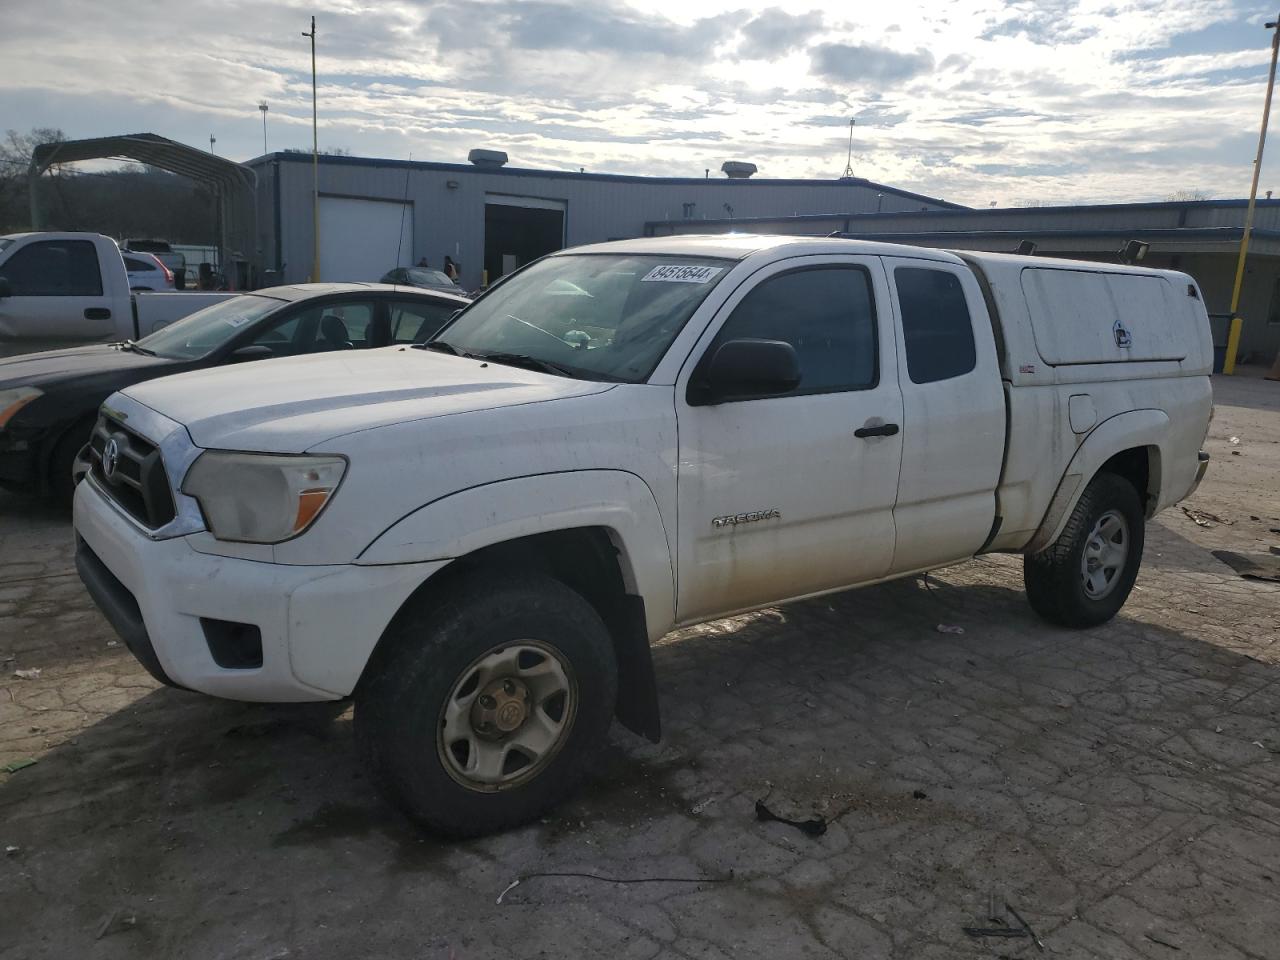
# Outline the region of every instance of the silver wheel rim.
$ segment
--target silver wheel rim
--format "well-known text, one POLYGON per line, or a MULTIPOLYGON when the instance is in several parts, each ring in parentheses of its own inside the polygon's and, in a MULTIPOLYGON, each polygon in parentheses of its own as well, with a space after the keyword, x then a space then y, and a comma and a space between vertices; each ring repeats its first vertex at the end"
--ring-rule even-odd
POLYGON ((570 665, 556 648, 536 640, 521 640, 495 647, 468 666, 455 682, 441 712, 437 742, 438 757, 449 775, 462 786, 480 792, 496 792, 527 782, 545 769, 567 740, 577 710, 577 687, 570 665))
POLYGON ((1081 558, 1081 580, 1086 595, 1092 600, 1102 600, 1114 590, 1124 569, 1129 551, 1129 534, 1127 522, 1121 513, 1110 509, 1099 517, 1088 537, 1081 558))

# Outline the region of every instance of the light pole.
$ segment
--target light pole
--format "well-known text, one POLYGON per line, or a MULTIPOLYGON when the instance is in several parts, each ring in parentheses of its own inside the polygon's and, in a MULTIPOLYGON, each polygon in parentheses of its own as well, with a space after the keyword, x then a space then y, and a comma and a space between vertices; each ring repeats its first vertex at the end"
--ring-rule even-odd
POLYGON ((316 36, 315 17, 311 16, 311 30, 301 34, 310 38, 311 46, 313 101, 313 265, 311 281, 317 283, 320 279, 320 238, 319 215, 318 174, 318 127, 317 112, 315 44, 316 36))
POLYGON ((210 146, 210 152, 215 154, 216 137, 211 134, 209 138, 210 146))
POLYGON ((263 124, 263 151, 264 155, 268 152, 267 143, 267 120, 268 104, 264 101, 260 101, 257 108, 261 111, 263 124))
POLYGON ((1237 315, 1253 218, 1277 67, 1277 59, 1280 54, 1280 17, 1275 21, 1266 23, 1265 27, 1273 33, 1271 59, 1261 127, 1244 227, 1241 242, 1230 308, 1230 324, 1223 368, 1223 373, 1229 375, 1234 373, 1236 355, 1238 351, 1242 325, 1242 319, 1237 315))

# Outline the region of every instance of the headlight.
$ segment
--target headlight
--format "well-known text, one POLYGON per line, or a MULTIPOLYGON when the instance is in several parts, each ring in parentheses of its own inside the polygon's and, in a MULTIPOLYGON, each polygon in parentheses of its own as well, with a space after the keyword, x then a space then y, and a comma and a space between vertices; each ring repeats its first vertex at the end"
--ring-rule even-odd
POLYGON ((261 543, 276 543, 292 538, 307 529, 320 514, 338 486, 346 469, 346 459, 339 457, 292 456, 213 451, 200 455, 189 470, 182 484, 182 491, 198 501, 213 535, 219 540, 261 543))
POLYGON ((43 391, 33 387, 20 387, 0 391, 0 429, 4 428, 12 417, 20 410, 34 400, 43 395, 43 391))

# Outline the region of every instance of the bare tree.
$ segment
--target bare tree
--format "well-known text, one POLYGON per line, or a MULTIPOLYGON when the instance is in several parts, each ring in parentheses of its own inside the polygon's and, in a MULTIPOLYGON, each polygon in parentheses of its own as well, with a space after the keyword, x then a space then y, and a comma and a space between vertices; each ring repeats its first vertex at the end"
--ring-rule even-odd
POLYGON ((0 142, 0 229, 25 225, 28 217, 26 206, 28 170, 34 148, 43 143, 65 141, 66 137, 62 130, 55 128, 35 128, 24 134, 12 129, 7 130, 0 142))
POLYGON ((1182 189, 1173 192, 1166 197, 1167 202, 1203 201, 1211 199, 1211 195, 1203 190, 1197 189, 1182 189))

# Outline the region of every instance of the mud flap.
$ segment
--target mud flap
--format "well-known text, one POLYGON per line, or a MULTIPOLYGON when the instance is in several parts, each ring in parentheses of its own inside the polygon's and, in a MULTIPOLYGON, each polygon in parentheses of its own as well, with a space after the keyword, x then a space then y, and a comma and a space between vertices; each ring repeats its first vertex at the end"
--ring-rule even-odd
POLYGON ((638 735, 657 743, 661 737, 660 710, 656 681, 647 630, 643 598, 626 594, 623 598, 623 609, 613 632, 618 671, 618 688, 615 716, 622 725, 638 735))

